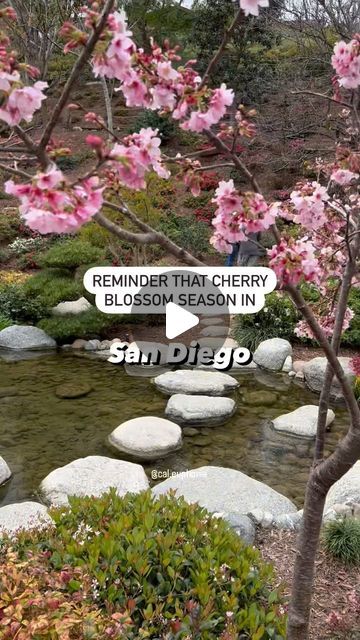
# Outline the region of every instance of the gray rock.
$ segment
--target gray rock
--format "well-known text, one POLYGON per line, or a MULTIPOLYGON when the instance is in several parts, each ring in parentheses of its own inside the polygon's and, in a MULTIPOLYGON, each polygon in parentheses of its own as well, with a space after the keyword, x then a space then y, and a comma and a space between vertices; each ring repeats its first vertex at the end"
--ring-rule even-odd
POLYGON ((134 349, 138 348, 145 357, 150 359, 151 363, 156 366, 163 366, 167 364, 168 360, 168 345, 161 343, 152 342, 144 341, 135 341, 130 344, 129 348, 134 349))
POLYGON ((186 427, 181 431, 183 431, 183 435, 189 437, 193 437, 200 434, 201 432, 200 430, 195 428, 190 427, 186 427))
POLYGON ((255 524, 264 528, 271 528, 274 520, 274 516, 271 512, 260 509, 254 509, 247 514, 247 515, 255 524))
POLYGON ((144 470, 140 465, 125 461, 117 460, 100 456, 91 456, 75 460, 69 464, 54 470, 41 482, 40 489, 48 502, 54 505, 68 505, 68 496, 100 496, 111 488, 115 488, 118 494, 122 496, 129 492, 138 493, 148 488, 149 484, 144 470))
POLYGON ((276 371, 281 371, 288 356, 292 356, 292 346, 288 341, 280 338, 274 338, 272 339, 266 340, 260 343, 254 354, 254 362, 265 369, 276 371))
POLYGON ((233 391, 240 385, 236 379, 226 374, 217 372, 197 370, 178 370, 173 372, 168 372, 155 378, 155 383, 157 388, 164 393, 168 395, 180 394, 195 395, 200 395, 221 396, 233 391))
POLYGON ((165 412, 167 417, 179 424, 193 424, 199 426, 212 426, 222 424, 234 414, 236 407, 235 401, 229 398, 204 396, 194 396, 183 394, 176 394, 169 399, 165 412))
MULTIPOLYGON (((319 392, 322 390, 327 364, 327 359, 324 357, 318 357, 311 360, 306 363, 303 370, 305 377, 305 381, 307 385, 312 391, 319 392)), ((355 376, 350 366, 351 358, 347 357, 340 357, 339 360, 344 370, 345 375, 352 384, 355 376)), ((342 392, 338 381, 335 377, 331 389, 331 395, 333 399, 342 399, 342 392)))
POLYGON ((264 406, 270 406, 274 405, 278 397, 276 393, 270 391, 264 390, 260 390, 258 391, 250 391, 246 393, 244 399, 246 404, 250 406, 257 406, 255 407, 264 406))
POLYGON ((206 337, 224 337, 224 338, 228 337, 229 333, 229 327, 218 325, 214 326, 210 326, 205 328, 201 330, 201 336, 206 337))
MULTIPOLYGON (((314 405, 305 405, 287 414, 282 415, 275 419, 274 419, 272 423, 275 430, 280 431, 295 436, 307 438, 316 438, 317 424, 319 407, 314 405)), ((329 408, 327 415, 326 425, 327 427, 335 420, 335 413, 329 408)))
POLYGON ((155 486, 152 491, 154 495, 161 495, 172 489, 177 491, 178 495, 182 495, 186 501, 193 503, 197 502, 211 512, 230 513, 238 515, 245 515, 256 509, 270 512, 274 516, 297 511, 295 505, 286 497, 264 484, 236 470, 221 467, 205 466, 170 478, 155 486))
POLYGON ((1 456, 0 458, 0 485, 6 482, 11 476, 11 472, 9 467, 5 461, 1 456))
POLYGON ((0 536, 3 534, 13 535, 22 530, 27 530, 45 528, 53 523, 52 518, 48 515, 47 508, 43 505, 39 503, 29 501, 27 502, 11 504, 0 508, 0 536))
POLYGON ((100 350, 101 343, 99 340, 95 339, 94 339, 86 342, 84 349, 86 351, 96 351, 100 350))
POLYGON ((282 370, 285 374, 286 373, 292 372, 293 366, 292 360, 292 356, 288 356, 285 360, 282 370))
POLYGON ((197 340, 198 344, 202 347, 209 347, 214 349, 217 351, 224 348, 228 348, 235 349, 239 348, 239 344, 233 339, 229 337, 204 337, 197 340))
POLYGON ((119 426, 110 434, 109 439, 110 444, 120 451, 143 460, 155 460, 178 450, 182 445, 182 432, 180 426, 162 418, 154 417, 141 417, 127 421, 119 426))
POLYGON ((106 350, 106 351, 110 350, 111 342, 112 341, 106 340, 102 340, 100 346, 100 350, 102 351, 106 350))
POLYGON ((283 514, 274 518, 273 525, 275 528, 280 529, 297 531, 300 527, 302 522, 303 514, 303 510, 302 510, 295 513, 283 514))
POLYGON ((326 501, 325 508, 325 512, 331 508, 338 504, 355 503, 360 503, 360 459, 345 475, 330 488, 326 501))
POLYGON ((52 315, 57 316, 78 315, 89 310, 92 306, 86 298, 82 297, 75 301, 70 301, 62 302, 57 305, 51 309, 52 315))
POLYGON ((41 329, 33 326, 21 325, 13 325, 0 331, 0 349, 27 350, 39 350, 56 349, 56 342, 41 329))
POLYGON ((303 371, 299 371, 295 373, 295 379, 303 382, 305 380, 305 376, 303 371))
POLYGON ((231 512, 233 513, 224 513, 222 517, 229 523, 234 530, 242 539, 247 545, 252 545, 255 539, 256 530, 251 520, 246 516, 231 512))
POLYGON ((209 316, 211 317, 206 317, 202 319, 201 320, 201 325, 206 326, 212 326, 219 325, 224 323, 224 319, 220 317, 213 317, 209 316))

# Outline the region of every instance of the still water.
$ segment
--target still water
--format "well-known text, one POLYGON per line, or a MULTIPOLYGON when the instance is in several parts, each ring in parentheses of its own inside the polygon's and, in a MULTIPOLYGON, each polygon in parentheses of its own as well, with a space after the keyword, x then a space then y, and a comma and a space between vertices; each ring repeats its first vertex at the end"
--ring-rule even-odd
MULTIPOLYGON (((107 437, 113 429, 126 420, 145 415, 164 416, 167 398, 157 391, 151 378, 128 376, 122 368, 100 361, 67 354, 50 356, 15 362, 0 361, 0 454, 11 468, 13 475, 9 482, 0 487, 0 505, 37 497, 39 483, 52 470, 77 458, 92 455, 100 455, 122 458, 107 445, 107 437), (76 399, 62 399, 56 396, 56 389, 65 383, 74 386, 88 384, 92 390, 87 396, 76 399)), ((275 433, 269 424, 269 420, 307 404, 318 404, 318 397, 294 382, 287 375, 259 372, 238 375, 240 386, 234 397, 237 402, 237 411, 230 421, 222 426, 198 429, 199 433, 184 436, 184 446, 179 452, 144 466, 150 478, 152 470, 181 471, 205 465, 225 466, 240 470, 268 484, 302 506, 304 489, 312 454, 313 442, 275 433)), ((346 413, 342 405, 334 407, 336 417, 327 443, 330 450, 347 426, 346 413)))

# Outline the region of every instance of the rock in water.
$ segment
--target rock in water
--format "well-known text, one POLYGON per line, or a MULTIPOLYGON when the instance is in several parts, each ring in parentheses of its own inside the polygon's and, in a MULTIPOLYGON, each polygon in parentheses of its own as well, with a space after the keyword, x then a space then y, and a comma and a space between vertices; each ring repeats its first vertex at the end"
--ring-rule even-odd
POLYGON ((0 508, 0 536, 3 534, 13 535, 22 530, 28 530, 42 528, 44 528, 54 523, 52 519, 48 514, 47 509, 43 504, 29 501, 27 502, 11 504, 0 508))
POLYGON ((143 460, 154 460, 167 455, 181 448, 182 444, 182 432, 180 427, 176 424, 165 419, 156 417, 140 417, 128 421, 122 424, 118 427, 110 434, 109 439, 110 444, 120 451, 143 460))
MULTIPOLYGON (((311 390, 319 393, 322 389, 324 381, 327 364, 327 359, 324 357, 317 357, 309 361, 304 365, 303 372, 305 377, 305 381, 307 385, 311 390)), ((351 358, 345 357, 340 357, 339 360, 344 370, 346 376, 351 384, 354 380, 355 376, 350 365, 351 358)), ((334 378, 331 389, 331 397, 336 400, 342 398, 342 392, 338 380, 334 378)))
POLYGON ((56 342, 41 329, 31 326, 12 325, 0 331, 0 348, 18 350, 39 350, 56 349, 56 342))
MULTIPOLYGON (((275 419, 272 424, 275 430, 299 437, 312 438, 316 438, 318 414, 319 407, 314 405, 305 405, 290 413, 282 415, 275 419)), ((335 413, 330 409, 328 409, 326 425, 327 427, 335 420, 335 413)))
POLYGON ((4 483, 11 477, 11 473, 10 469, 5 461, 1 456, 0 458, 0 485, 4 483))
POLYGON ((73 382, 75 383, 70 383, 61 385, 56 388, 55 393, 56 396, 62 399, 74 399, 78 398, 83 397, 89 394, 93 389, 89 384, 85 383, 79 383, 73 382))
POLYGON ((275 338, 267 340, 260 343, 254 354, 254 362, 259 366, 265 369, 276 371, 281 371, 287 358, 292 355, 292 346, 288 341, 280 338, 275 338))
POLYGON ((90 456, 85 458, 77 459, 69 464, 54 470, 41 482, 40 489, 48 502, 54 505, 68 505, 68 496, 100 496, 111 488, 115 489, 120 496, 130 493, 138 493, 148 488, 149 483, 143 467, 133 463, 100 456, 90 456))
POLYGON ((239 386, 239 382, 235 378, 223 373, 198 370, 180 370, 173 372, 168 372, 155 378, 155 384, 159 390, 168 395, 180 394, 193 395, 198 395, 221 396, 233 391, 239 386))
POLYGON ((274 516, 296 512, 297 508, 289 499, 271 488, 267 485, 252 478, 236 470, 220 467, 206 466, 190 471, 181 473, 162 482, 154 487, 152 491, 155 496, 165 494, 171 489, 176 490, 178 495, 182 495, 190 503, 197 502, 211 512, 222 513, 226 519, 226 514, 244 515, 257 509, 271 512, 274 516))
POLYGON ((194 396, 183 394, 176 394, 169 399, 165 412, 166 416, 179 424, 192 424, 198 426, 215 426, 223 423, 234 414, 236 407, 235 401, 229 398, 204 396, 194 396))

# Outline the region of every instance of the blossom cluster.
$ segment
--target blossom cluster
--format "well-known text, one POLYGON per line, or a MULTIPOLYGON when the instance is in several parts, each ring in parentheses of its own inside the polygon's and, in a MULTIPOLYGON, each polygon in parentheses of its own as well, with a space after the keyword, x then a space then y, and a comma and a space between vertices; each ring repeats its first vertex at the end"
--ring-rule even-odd
POLYGON ((20 213, 30 228, 42 234, 53 233, 67 233, 75 231, 100 210, 103 202, 103 189, 100 185, 100 179, 95 176, 88 178, 73 186, 66 183, 63 173, 54 164, 44 173, 39 173, 35 175, 31 183, 23 184, 16 184, 11 180, 5 183, 5 192, 20 199, 20 213))
POLYGON ((215 232, 211 239, 212 245, 220 251, 231 252, 231 244, 244 241, 249 233, 255 233, 269 229, 274 222, 277 214, 276 209, 268 206, 262 195, 251 192, 241 193, 235 188, 233 180, 229 180, 220 182, 213 201, 217 206, 216 215, 212 223, 215 228, 215 232))
POLYGON ((297 240, 290 238, 283 238, 278 244, 273 246, 268 252, 269 262, 269 267, 273 269, 281 286, 285 286, 290 283, 296 285, 303 280, 317 284, 319 283, 321 274, 319 263, 315 254, 315 248, 313 243, 308 239, 304 238, 297 240))
POLYGON ((334 48, 334 53, 331 60, 332 65, 336 72, 339 79, 339 85, 347 89, 357 89, 360 85, 360 36, 355 36, 355 38, 348 43, 341 41, 337 43, 334 48))
MULTIPOLYGON (((329 339, 334 334, 335 319, 335 313, 329 313, 328 309, 326 309, 324 314, 314 314, 318 323, 325 334, 329 339)), ((300 320, 294 331, 295 335, 301 338, 306 338, 313 339, 315 337, 306 320, 300 320)), ((342 331, 345 332, 349 328, 351 321, 355 314, 348 306, 345 313, 342 331)))
POLYGON ((200 132, 218 123, 224 116, 228 107, 233 103, 234 93, 223 84, 220 88, 210 90, 202 86, 201 78, 192 68, 194 61, 190 61, 184 66, 174 67, 172 63, 181 60, 174 50, 166 46, 164 51, 154 43, 150 54, 138 49, 132 38, 132 33, 128 28, 125 12, 115 12, 108 17, 108 34, 109 42, 107 48, 96 53, 93 60, 94 75, 119 80, 121 90, 129 107, 141 107, 155 110, 171 112, 174 120, 185 120, 181 126, 185 129, 200 132))

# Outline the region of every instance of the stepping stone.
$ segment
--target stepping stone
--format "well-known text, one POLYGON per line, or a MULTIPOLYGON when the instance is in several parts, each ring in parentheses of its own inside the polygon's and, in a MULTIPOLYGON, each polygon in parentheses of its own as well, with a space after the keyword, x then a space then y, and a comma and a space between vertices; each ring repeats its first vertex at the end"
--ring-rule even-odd
POLYGON ((235 516, 246 515, 256 509, 269 512, 274 516, 297 512, 296 506, 286 497, 265 484, 250 477, 239 471, 223 467, 205 466, 178 474, 158 484, 152 489, 152 493, 156 496, 162 495, 174 489, 179 496, 183 496, 187 502, 193 503, 197 502, 202 506, 210 511, 222 514, 225 519, 231 514, 233 525, 235 516))
POLYGON ((236 407, 235 401, 229 398, 204 396, 194 396, 182 394, 176 394, 169 399, 165 412, 165 416, 181 425, 192 424, 198 426, 215 426, 223 423, 234 414, 236 407))
POLYGON ((327 496, 325 507, 325 512, 335 505, 344 504, 353 504, 357 505, 360 504, 360 459, 346 474, 331 487, 327 496))
POLYGON ((235 378, 223 373, 198 370, 178 370, 173 372, 168 372, 155 378, 155 383, 157 388, 164 393, 168 395, 180 394, 193 395, 199 395, 222 396, 233 391, 239 386, 239 382, 235 378))
POLYGON ((45 528, 54 523, 48 513, 46 506, 36 502, 27 501, 29 502, 11 504, 0 508, 0 536, 3 534, 13 535, 22 530, 26 530, 45 528))
POLYGON ((115 429, 110 435, 108 439, 111 445, 115 447, 117 450, 143 460, 155 460, 174 452, 181 448, 182 444, 182 432, 180 427, 176 424, 165 419, 156 417, 141 417, 127 421, 115 429))
POLYGON ((201 347, 209 347, 214 349, 218 351, 219 350, 225 348, 230 348, 235 349, 239 348, 239 344, 233 339, 228 337, 221 337, 214 338, 216 337, 203 337, 198 340, 197 341, 201 347))
POLYGON ((5 461, 1 456, 0 458, 0 485, 4 483, 11 477, 11 473, 10 469, 5 461))
POLYGON ((218 325, 220 326, 212 326, 206 327, 200 331, 202 337, 223 337, 225 338, 229 336, 229 331, 230 331, 228 327, 222 326, 218 325))
POLYGON ((200 320, 200 324, 204 326, 208 326, 219 325, 224 323, 224 318, 218 317, 213 317, 209 316, 211 317, 204 317, 204 318, 200 320))
MULTIPOLYGON (((274 429, 290 435, 307 438, 316 438, 318 413, 319 409, 318 406, 312 405, 305 405, 290 413, 280 416, 274 420, 272 422, 274 429)), ((335 413, 330 409, 328 409, 326 425, 327 427, 335 420, 335 413)))
POLYGON ((55 389, 55 394, 58 398, 65 399, 74 399, 83 397, 89 394, 93 389, 89 384, 83 383, 70 383, 61 385, 55 389))
MULTIPOLYGON (((306 363, 303 369, 306 384, 311 390, 319 393, 322 389, 327 365, 327 359, 324 357, 318 357, 306 362, 306 363)), ((351 366, 351 357, 339 357, 339 361, 350 384, 352 384, 355 378, 355 375, 351 366)), ((337 400, 341 399, 343 396, 341 388, 337 378, 334 378, 331 388, 331 395, 332 399, 337 400)))
POLYGON ((148 488, 149 482, 142 466, 130 462, 99 456, 91 456, 78 459, 51 472, 41 483, 40 490, 48 502, 56 506, 68 505, 68 496, 76 496, 80 497, 89 496, 99 497, 114 487, 119 496, 123 496, 127 493, 138 493, 148 488))
POLYGON ((292 356, 292 346, 288 341, 280 338, 275 338, 267 340, 260 343, 254 354, 254 362, 259 366, 265 369, 276 371, 281 371, 288 356, 292 356))

